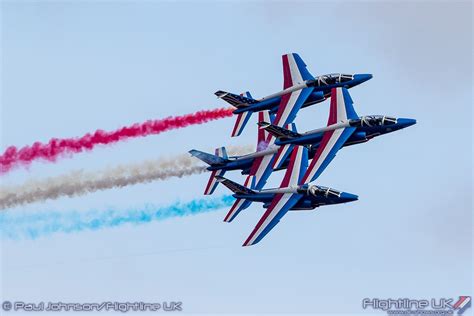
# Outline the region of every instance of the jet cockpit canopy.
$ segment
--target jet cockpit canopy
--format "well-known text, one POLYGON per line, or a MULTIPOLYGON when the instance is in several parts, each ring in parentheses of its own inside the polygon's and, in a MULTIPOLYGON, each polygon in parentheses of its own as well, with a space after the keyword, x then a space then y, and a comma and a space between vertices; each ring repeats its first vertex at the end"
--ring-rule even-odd
POLYGON ((335 73, 331 73, 333 74, 328 74, 319 76, 314 79, 314 81, 312 81, 313 85, 318 86, 323 86, 332 85, 349 81, 353 80, 353 75, 347 74, 335 73))
POLYGON ((316 196, 320 196, 331 197, 335 198, 336 197, 340 197, 341 193, 342 192, 326 187, 314 185, 310 185, 312 186, 309 186, 308 191, 311 195, 316 196))
POLYGON ((397 123, 397 119, 389 116, 377 115, 371 115, 369 116, 365 116, 361 117, 361 125, 370 127, 388 125, 392 125, 397 123))

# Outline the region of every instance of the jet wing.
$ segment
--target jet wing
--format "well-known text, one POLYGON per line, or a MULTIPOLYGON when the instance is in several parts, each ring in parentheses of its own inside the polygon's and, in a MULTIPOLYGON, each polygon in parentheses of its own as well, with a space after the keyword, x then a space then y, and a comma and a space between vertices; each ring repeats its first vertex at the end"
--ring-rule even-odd
MULTIPOLYGON (((356 129, 355 127, 347 127, 343 128, 327 131, 324 134, 322 139, 313 158, 311 163, 299 184, 305 184, 310 182, 316 180, 329 164, 336 155, 339 150, 356 129)), ((345 120, 357 118, 357 115, 353 107, 352 100, 346 88, 334 88, 331 92, 331 101, 330 112, 328 122, 328 126, 345 120)))
POLYGON ((216 180, 222 183, 233 192, 239 194, 254 194, 255 192, 247 187, 239 184, 235 182, 221 176, 216 176, 216 180))
MULTIPOLYGON (((280 103, 273 125, 280 127, 285 127, 293 122, 299 110, 312 92, 314 88, 310 87, 293 91, 282 96, 280 103)), ((282 56, 284 79, 284 89, 314 78, 308 71, 305 64, 298 54, 293 53, 282 56)), ((255 176, 256 181, 256 185, 255 189, 261 189, 265 185, 266 181, 271 174, 273 166, 278 167, 290 151, 292 146, 287 146, 279 151, 278 158, 273 155, 268 155, 255 159, 250 171, 250 174, 255 176)), ((266 140, 267 146, 273 145, 275 137, 270 134, 266 140)))
MULTIPOLYGON (((252 187, 252 189, 262 189, 265 185, 267 180, 270 176, 273 170, 281 168, 283 163, 291 152, 292 152, 294 145, 290 144, 281 146, 276 153, 256 158, 251 166, 249 174, 255 177, 255 187, 252 187)), ((274 144, 276 138, 271 133, 267 133, 267 140, 263 144, 262 149, 274 144)), ((293 123, 285 126, 286 129, 282 129, 292 133, 296 134, 296 127, 293 123)), ((259 129, 259 133, 262 129, 259 129)))
POLYGON ((238 198, 234 203, 224 219, 224 222, 230 222, 243 210, 244 210, 250 206, 252 202, 248 200, 238 198))
POLYGON ((249 176, 254 176, 254 182, 251 188, 258 190, 262 189, 265 185, 267 180, 270 176, 272 172, 272 168, 273 162, 275 158, 275 154, 270 154, 268 155, 262 156, 255 158, 252 165, 250 169, 249 176))
POLYGON ((310 165, 301 182, 303 184, 316 180, 336 155, 337 152, 343 145, 352 134, 356 128, 352 127, 348 127, 330 131, 325 132, 321 142, 310 165))
POLYGON ((281 99, 275 119, 273 124, 282 127, 293 122, 297 114, 301 107, 313 91, 314 87, 308 87, 310 88, 305 88, 283 95, 281 99))
POLYGON ((285 193, 283 194, 276 194, 271 204, 257 224, 252 232, 242 246, 248 246, 253 245, 259 242, 280 220, 303 196, 299 194, 289 193, 285 193))
MULTIPOLYGON (((301 107, 313 91, 313 86, 288 93, 282 96, 276 117, 273 124, 282 127, 293 122, 297 114, 301 107)), ((299 55, 295 53, 282 55, 284 82, 284 89, 300 84, 307 80, 314 79, 307 69, 305 64, 299 55)))
MULTIPOLYGON (((242 246, 249 246, 258 243, 269 232, 292 207, 296 205, 303 195, 295 193, 281 193, 275 195, 270 205, 249 236, 242 246)), ((291 187, 297 185, 307 166, 308 156, 307 148, 300 146, 296 146, 291 155, 290 163, 280 186, 280 188, 287 187, 291 187)))

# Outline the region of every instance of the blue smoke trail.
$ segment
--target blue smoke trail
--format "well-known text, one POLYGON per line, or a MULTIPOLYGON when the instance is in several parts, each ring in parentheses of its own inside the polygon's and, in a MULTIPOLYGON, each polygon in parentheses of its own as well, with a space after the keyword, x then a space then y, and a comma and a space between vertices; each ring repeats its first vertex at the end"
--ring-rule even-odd
POLYGON ((156 207, 150 204, 139 210, 109 210, 105 211, 93 210, 84 212, 74 211, 54 211, 34 213, 28 213, 4 212, 0 213, 0 226, 2 239, 19 239, 23 238, 34 239, 56 233, 70 233, 83 231, 87 230, 91 231, 120 226, 126 224, 141 224, 153 221, 159 221, 171 218, 193 215, 215 211, 221 208, 231 206, 234 201, 234 197, 226 195, 219 197, 193 200, 188 202, 178 202, 173 205, 156 207))

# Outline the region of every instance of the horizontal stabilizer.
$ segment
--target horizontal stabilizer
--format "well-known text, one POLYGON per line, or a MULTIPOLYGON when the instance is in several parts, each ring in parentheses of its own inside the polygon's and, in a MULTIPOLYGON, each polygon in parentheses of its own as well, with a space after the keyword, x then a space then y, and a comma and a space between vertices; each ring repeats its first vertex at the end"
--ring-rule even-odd
MULTIPOLYGON (((222 99, 233 106, 237 108, 239 108, 258 103, 258 101, 252 98, 245 96, 219 90, 220 91, 214 92, 217 97, 222 99)), ((246 94, 249 95, 251 94, 246 94)))
POLYGON ((217 181, 222 183, 223 184, 233 192, 237 194, 253 194, 256 193, 252 190, 244 186, 230 180, 221 176, 216 176, 217 181))
POLYGON ((209 165, 220 165, 224 164, 229 161, 228 160, 222 157, 197 150, 195 150, 194 149, 189 151, 189 152, 192 156, 197 158, 206 163, 209 165))
POLYGON ((274 125, 267 122, 260 122, 258 123, 259 127, 264 129, 277 138, 283 139, 296 138, 301 136, 301 134, 297 133, 297 132, 274 125))

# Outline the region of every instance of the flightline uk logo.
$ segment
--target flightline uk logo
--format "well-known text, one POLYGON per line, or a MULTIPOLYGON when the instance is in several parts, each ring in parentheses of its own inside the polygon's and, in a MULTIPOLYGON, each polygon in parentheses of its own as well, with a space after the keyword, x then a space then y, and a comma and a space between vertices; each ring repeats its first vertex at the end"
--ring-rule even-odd
POLYGON ((454 315, 455 313, 458 315, 463 315, 465 311, 471 307, 471 296, 459 296, 458 300, 450 298, 441 298, 437 299, 433 298, 431 300, 423 299, 413 299, 403 298, 395 299, 363 298, 362 305, 363 309, 371 308, 375 310, 380 310, 385 311, 390 315, 454 315))

